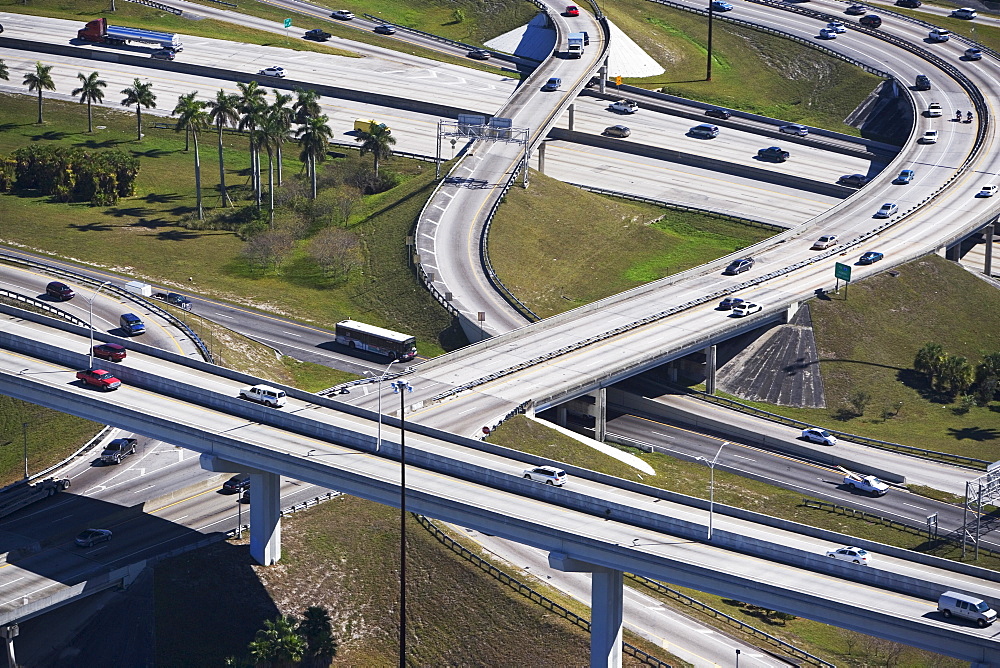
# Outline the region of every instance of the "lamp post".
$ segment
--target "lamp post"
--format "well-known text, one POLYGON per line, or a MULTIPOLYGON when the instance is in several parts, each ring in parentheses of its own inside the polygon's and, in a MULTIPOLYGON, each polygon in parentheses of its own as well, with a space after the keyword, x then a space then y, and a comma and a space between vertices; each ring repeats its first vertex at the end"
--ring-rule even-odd
POLYGON ((93 317, 93 305, 94 301, 103 287, 110 284, 110 281, 104 281, 97 289, 94 293, 93 296, 88 299, 89 307, 90 342, 90 347, 88 351, 88 369, 93 368, 93 354, 94 340, 93 317))
POLYGON ((27 432, 28 422, 22 422, 23 441, 23 445, 24 463, 25 480, 27 480, 29 476, 28 469, 27 438, 27 432))
POLYGON ((741 651, 738 647, 735 651, 736 657, 736 668, 739 668, 739 659, 741 652, 741 651))
POLYGON ((400 380, 391 383, 394 393, 400 394, 400 553, 400 592, 399 597, 400 603, 399 614, 400 618, 399 645, 399 668, 406 668, 406 643, 405 580, 406 549, 405 526, 406 508, 405 463, 405 394, 414 390, 408 382, 400 380))
POLYGON ((711 81, 712 77, 712 57, 713 35, 713 27, 714 9, 713 0, 709 0, 708 13, 707 51, 706 81, 711 81))
POLYGON ((399 360, 393 359, 380 376, 376 376, 373 372, 366 370, 365 373, 375 378, 377 385, 377 401, 378 423, 377 439, 375 451, 379 453, 382 439, 381 435, 382 425, 381 392, 381 383, 387 376, 392 365, 399 360))
POLYGON ((723 449, 729 442, 723 442, 714 458, 710 461, 703 457, 699 456, 697 460, 704 462, 710 467, 710 510, 707 539, 710 541, 712 539, 714 507, 714 468, 723 449))

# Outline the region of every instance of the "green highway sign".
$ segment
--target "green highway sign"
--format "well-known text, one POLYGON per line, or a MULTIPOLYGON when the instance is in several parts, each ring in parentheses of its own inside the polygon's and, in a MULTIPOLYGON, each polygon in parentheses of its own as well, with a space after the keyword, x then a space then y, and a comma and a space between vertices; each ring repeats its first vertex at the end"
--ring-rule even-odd
POLYGON ((835 263, 835 278, 849 282, 851 279, 851 266, 840 263, 835 263))
POLYGON ((292 20, 291 18, 288 18, 284 19, 284 27, 287 28, 291 26, 292 24, 292 20))

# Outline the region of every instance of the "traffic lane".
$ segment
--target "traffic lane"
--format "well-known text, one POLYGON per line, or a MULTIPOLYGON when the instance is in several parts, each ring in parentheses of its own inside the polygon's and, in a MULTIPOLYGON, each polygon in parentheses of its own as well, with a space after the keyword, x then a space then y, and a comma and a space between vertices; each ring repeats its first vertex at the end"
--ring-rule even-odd
MULTIPOLYGON (((929 515, 936 514, 942 534, 957 530, 964 525, 964 509, 911 493, 895 486, 883 497, 874 497, 862 492, 854 492, 843 484, 843 474, 823 464, 813 463, 722 437, 633 415, 623 415, 608 421, 608 434, 617 434, 638 442, 654 446, 659 450, 687 461, 695 461, 698 456, 712 461, 723 442, 729 443, 719 455, 715 468, 841 505, 851 507, 905 523, 910 526, 924 529, 929 515)), ((1000 538, 983 537, 982 543, 1000 551, 1000 538)))

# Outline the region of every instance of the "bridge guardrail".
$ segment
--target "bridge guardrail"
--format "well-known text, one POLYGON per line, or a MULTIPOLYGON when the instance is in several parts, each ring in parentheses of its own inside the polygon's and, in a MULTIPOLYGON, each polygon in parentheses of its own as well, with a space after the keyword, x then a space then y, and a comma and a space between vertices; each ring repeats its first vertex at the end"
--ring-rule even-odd
MULTIPOLYGON (((490 52, 492 55, 507 59, 532 61, 533 62, 541 62, 536 59, 503 52, 493 49, 488 49, 455 40, 396 23, 364 12, 362 16, 366 19, 375 23, 383 25, 390 25, 398 30, 419 35, 426 38, 451 46, 460 48, 469 51, 482 49, 490 52)), ((544 7, 541 3, 532 3, 539 6, 544 7)))

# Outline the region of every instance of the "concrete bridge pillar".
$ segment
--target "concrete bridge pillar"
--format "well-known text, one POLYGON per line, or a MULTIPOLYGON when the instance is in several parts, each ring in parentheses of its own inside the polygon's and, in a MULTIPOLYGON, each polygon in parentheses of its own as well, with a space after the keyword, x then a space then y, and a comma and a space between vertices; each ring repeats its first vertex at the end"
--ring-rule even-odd
POLYGON ((791 323, 793 319, 800 307, 800 303, 794 302, 788 306, 786 311, 785 320, 786 323, 791 323))
POLYGON ((594 414, 595 420, 595 440, 601 442, 605 442, 606 432, 607 388, 601 387, 595 392, 595 410, 594 414))
POLYGON ((705 369, 705 376, 706 392, 709 394, 715 394, 716 388, 716 345, 711 345, 705 349, 706 360, 705 369))
POLYGON ((605 94, 606 82, 608 74, 608 60, 606 59, 599 69, 599 93, 605 94))
POLYGON ((985 259, 983 273, 987 276, 991 276, 993 243, 994 235, 994 225, 990 223, 984 230, 985 244, 986 242, 985 253, 985 259))
POLYGON ((565 405, 561 405, 556 407, 555 411, 556 415, 556 419, 555 422, 557 425, 565 428, 567 425, 567 410, 565 405))
POLYGON ((574 131, 575 115, 575 104, 571 103, 568 108, 568 128, 570 131, 574 131))
POLYGON ((17 666, 14 648, 14 639, 19 633, 19 627, 17 623, 0 627, 0 635, 4 640, 8 662, 7 666, 17 666))
POLYGON ((250 472, 250 552, 255 561, 266 566, 276 564, 281 558, 280 514, 280 475, 268 472, 250 472))
POLYGON ((669 362, 667 369, 667 377, 668 381, 672 383, 676 383, 678 379, 678 369, 674 362, 669 362))
POLYGON ((538 171, 540 174, 544 174, 545 156, 545 151, 546 145, 544 141, 540 141, 538 145, 538 171))
POLYGON ((566 572, 588 572, 592 574, 591 611, 591 637, 590 668, 622 668, 623 591, 623 571, 587 563, 573 558, 561 553, 549 553, 549 567, 566 572))
POLYGON ((945 255, 946 259, 956 262, 960 261, 961 257, 961 243, 956 243, 956 244, 946 249, 945 255))

